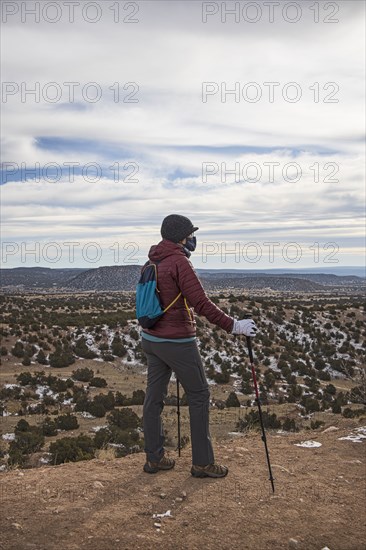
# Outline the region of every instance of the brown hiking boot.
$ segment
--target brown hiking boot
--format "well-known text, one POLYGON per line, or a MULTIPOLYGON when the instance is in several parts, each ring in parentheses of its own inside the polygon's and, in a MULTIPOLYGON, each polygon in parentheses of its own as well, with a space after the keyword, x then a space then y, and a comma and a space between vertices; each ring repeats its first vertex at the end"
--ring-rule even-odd
POLYGON ((191 472, 192 476, 200 478, 207 477, 218 478, 225 477, 228 473, 228 469, 226 466, 215 464, 210 464, 206 465, 192 465, 191 472))
POLYGON ((168 470, 172 469, 175 465, 175 463, 174 459, 166 458, 168 457, 163 456, 161 460, 158 462, 151 462, 147 461, 144 466, 143 468, 144 472, 149 473, 156 473, 160 470, 168 470))

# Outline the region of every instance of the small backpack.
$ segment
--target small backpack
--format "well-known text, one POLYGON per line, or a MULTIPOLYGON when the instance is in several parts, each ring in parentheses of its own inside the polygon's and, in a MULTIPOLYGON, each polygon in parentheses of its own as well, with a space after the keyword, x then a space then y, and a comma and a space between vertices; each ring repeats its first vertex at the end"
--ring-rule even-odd
POLYGON ((148 261, 142 269, 140 277, 136 289, 136 316, 142 328, 151 328, 162 316, 178 299, 182 295, 181 291, 176 298, 165 308, 163 308, 160 300, 159 291, 157 284, 157 264, 160 262, 155 262, 148 261))

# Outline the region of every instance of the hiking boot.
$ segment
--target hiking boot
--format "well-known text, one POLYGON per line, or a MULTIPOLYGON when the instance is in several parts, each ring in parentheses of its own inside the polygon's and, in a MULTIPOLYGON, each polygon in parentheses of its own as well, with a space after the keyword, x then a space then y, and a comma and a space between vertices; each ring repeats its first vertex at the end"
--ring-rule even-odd
POLYGON ((143 468, 144 472, 154 474, 152 473, 156 473, 160 470, 168 470, 172 469, 175 465, 175 463, 174 459, 166 458, 168 457, 163 456, 161 460, 158 462, 152 462, 148 461, 145 463, 143 468))
POLYGON ((225 477, 228 473, 228 469, 226 466, 215 464, 210 464, 206 465, 192 465, 191 472, 192 476, 200 478, 207 477, 218 478, 225 477))

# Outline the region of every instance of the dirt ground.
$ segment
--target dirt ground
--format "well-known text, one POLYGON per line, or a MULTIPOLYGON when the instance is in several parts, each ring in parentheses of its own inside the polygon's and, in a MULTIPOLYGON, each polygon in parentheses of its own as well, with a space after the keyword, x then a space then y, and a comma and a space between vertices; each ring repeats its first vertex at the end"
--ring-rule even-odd
POLYGON ((216 460, 227 464, 230 470, 226 479, 194 479, 190 474, 190 447, 183 449, 181 459, 174 450, 167 453, 177 459, 174 470, 151 475, 143 473, 144 454, 137 454, 118 459, 88 461, 23 470, 17 469, 0 474, 1 488, 1 549, 12 550, 32 549, 37 550, 93 550, 150 549, 155 546, 161 549, 224 549, 273 550, 291 548, 302 550, 364 550, 366 541, 365 516, 365 443, 337 439, 348 434, 360 424, 348 421, 337 428, 321 432, 308 431, 294 434, 269 433, 268 441, 275 480, 275 495, 271 491, 262 441, 257 433, 236 436, 215 444, 216 460), (309 439, 321 442, 318 448, 300 448, 294 444, 309 439), (154 518, 152 514, 167 514, 163 518, 154 518))

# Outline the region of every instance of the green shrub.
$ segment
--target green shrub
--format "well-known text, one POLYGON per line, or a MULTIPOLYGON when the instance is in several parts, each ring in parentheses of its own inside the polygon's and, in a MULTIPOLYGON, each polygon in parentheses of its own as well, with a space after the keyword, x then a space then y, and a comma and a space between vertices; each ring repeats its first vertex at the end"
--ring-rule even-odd
POLYGON ((77 428, 79 427, 78 421, 76 416, 69 414, 71 413, 66 413, 68 414, 58 416, 56 422, 57 428, 61 430, 68 430, 66 431, 78 429, 77 428))
POLYGON ((141 421, 137 415, 131 408, 126 408, 121 410, 114 410, 107 416, 107 420, 110 426, 114 425, 124 430, 131 429, 135 429, 141 425, 141 421))
POLYGON ((86 367, 82 367, 84 368, 79 368, 75 371, 72 372, 72 377, 77 380, 79 381, 88 382, 93 379, 94 375, 94 371, 93 370, 86 367))
POLYGON ((57 426, 56 422, 49 417, 46 417, 41 426, 42 432, 44 436, 48 436, 48 437, 52 436, 57 435, 57 426))
POLYGON ((75 462, 83 460, 89 460, 95 457, 95 447, 94 440, 86 435, 82 434, 75 438, 69 437, 63 438, 51 443, 50 447, 51 459, 51 464, 59 464, 67 462, 75 462))
POLYGON ((93 387, 105 387, 107 386, 107 382, 104 378, 100 377, 94 377, 89 381, 89 385, 93 387))
POLYGON ((238 398, 235 392, 230 392, 230 393, 227 399, 226 400, 226 407, 240 407, 240 403, 238 398))

